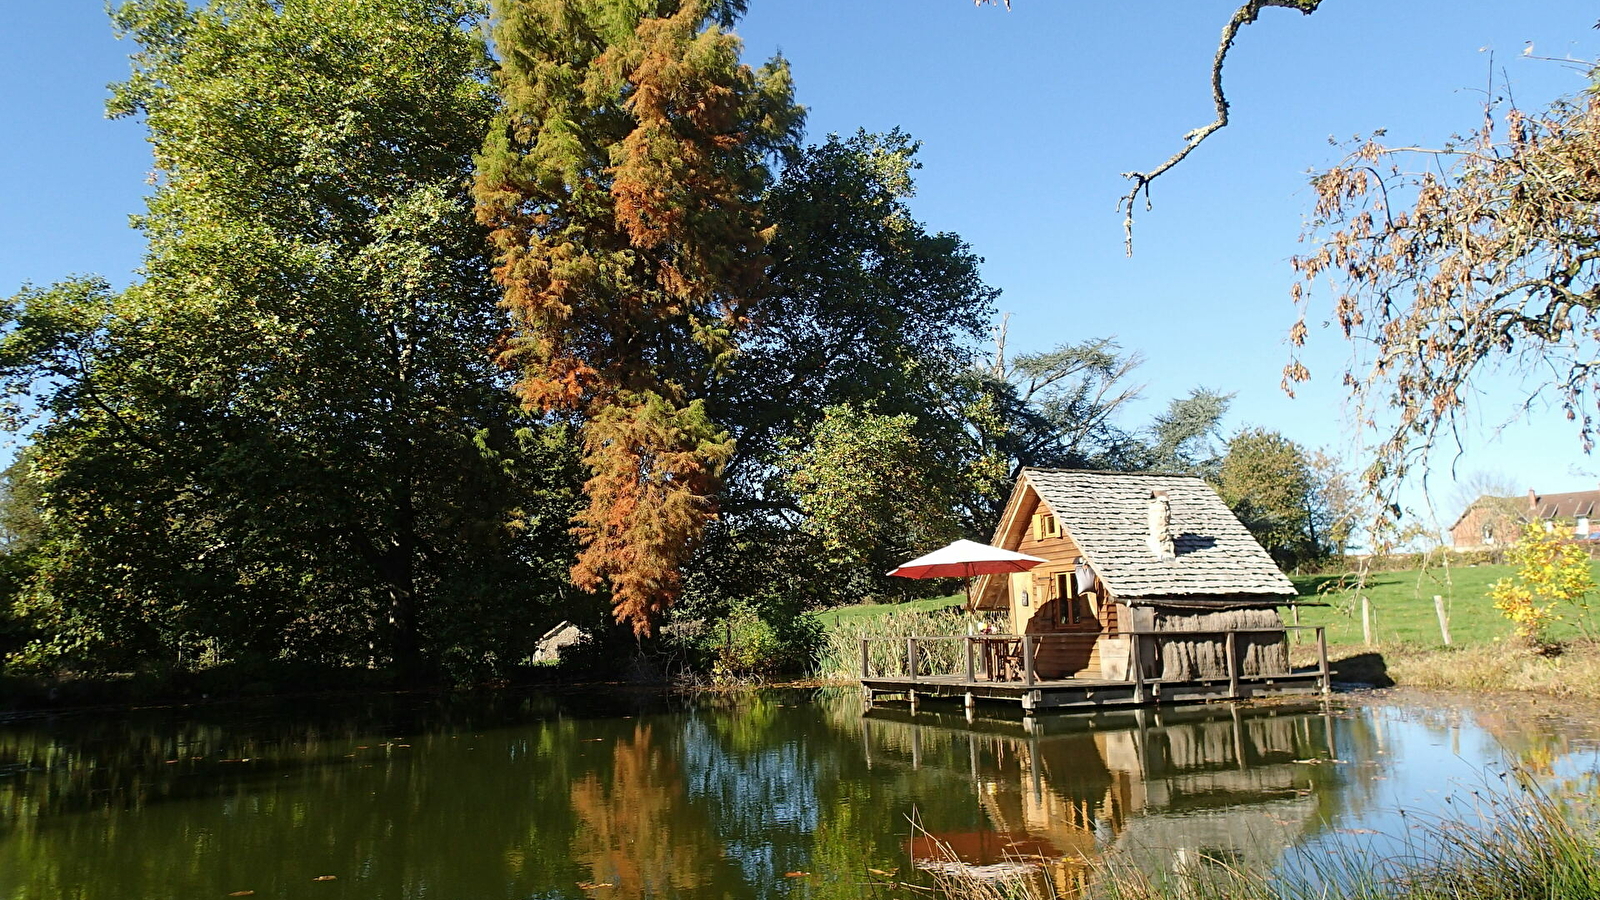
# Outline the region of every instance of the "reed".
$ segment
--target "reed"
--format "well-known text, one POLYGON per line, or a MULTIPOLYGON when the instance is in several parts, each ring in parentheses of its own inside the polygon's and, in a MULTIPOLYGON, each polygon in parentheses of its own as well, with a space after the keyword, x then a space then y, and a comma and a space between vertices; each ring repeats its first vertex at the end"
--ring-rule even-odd
MULTIPOLYGON (((874 641, 870 646, 874 671, 886 674, 903 674, 905 666, 904 638, 912 636, 966 635, 970 620, 965 614, 934 610, 892 611, 882 615, 839 617, 826 626, 816 660, 816 676, 824 680, 850 681, 859 677, 861 652, 860 643, 863 638, 897 638, 901 641, 874 641)), ((961 642, 937 641, 926 644, 921 650, 923 663, 935 671, 953 671, 960 661, 961 642)))

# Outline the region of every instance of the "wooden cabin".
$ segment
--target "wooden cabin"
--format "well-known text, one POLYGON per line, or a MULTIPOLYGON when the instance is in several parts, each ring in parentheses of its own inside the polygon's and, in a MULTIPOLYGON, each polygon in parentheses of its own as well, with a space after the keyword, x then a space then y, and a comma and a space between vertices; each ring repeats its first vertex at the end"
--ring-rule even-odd
POLYGON ((1129 680, 1130 632, 1196 632, 1194 639, 1142 637, 1139 655, 1145 679, 1188 682, 1226 674, 1229 654, 1237 654, 1237 673, 1257 677, 1288 672, 1288 653, 1277 608, 1290 602, 1297 592, 1262 547, 1205 480, 1191 476, 1027 468, 1021 473, 990 543, 1048 560, 1027 573, 986 576, 977 583, 975 595, 979 610, 1003 611, 1013 634, 1041 635, 1031 663, 1038 678, 1129 680), (1245 631, 1225 640, 1223 630, 1245 631))

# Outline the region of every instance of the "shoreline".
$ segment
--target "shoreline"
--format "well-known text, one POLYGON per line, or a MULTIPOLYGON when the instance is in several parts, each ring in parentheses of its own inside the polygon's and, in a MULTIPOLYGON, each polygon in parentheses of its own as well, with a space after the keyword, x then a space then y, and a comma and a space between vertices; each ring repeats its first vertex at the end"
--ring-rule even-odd
MULTIPOLYGON (((594 689, 633 690, 690 695, 732 694, 760 690, 798 690, 853 687, 854 678, 811 676, 778 680, 719 682, 704 678, 641 682, 574 674, 566 677, 553 673, 547 678, 515 679, 460 686, 436 685, 396 687, 373 684, 330 688, 288 686, 279 690, 266 689, 205 691, 202 686, 174 684, 156 686, 138 683, 135 679, 91 680, 10 677, 1 681, 8 707, 0 710, 0 722, 40 715, 223 706, 231 703, 394 696, 439 696, 464 693, 594 689), (146 696, 129 696, 147 690, 146 696)), ((1333 681, 1346 693, 1363 689, 1416 689, 1473 696, 1530 695, 1561 699, 1600 700, 1600 641, 1583 640, 1566 643, 1558 654, 1545 656, 1513 644, 1499 644, 1446 648, 1396 643, 1329 647, 1333 681)))

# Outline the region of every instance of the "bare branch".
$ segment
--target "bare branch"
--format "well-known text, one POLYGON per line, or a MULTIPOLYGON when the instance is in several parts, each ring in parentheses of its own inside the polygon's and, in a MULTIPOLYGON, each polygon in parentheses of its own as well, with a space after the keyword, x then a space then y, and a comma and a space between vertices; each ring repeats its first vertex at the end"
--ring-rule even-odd
POLYGON ((1224 28, 1211 68, 1211 86, 1216 118, 1209 124, 1184 134, 1184 146, 1154 169, 1145 172, 1133 171, 1122 173, 1134 183, 1129 192, 1118 201, 1118 209, 1124 212, 1125 248, 1128 256, 1132 255, 1134 208, 1139 194, 1143 190, 1147 210, 1151 209, 1149 186, 1152 181, 1178 164, 1211 135, 1229 123, 1229 105, 1223 88, 1223 70, 1227 56, 1240 30, 1246 25, 1254 23, 1264 7, 1293 8, 1307 15, 1314 13, 1322 0, 1249 0, 1237 9, 1224 28))

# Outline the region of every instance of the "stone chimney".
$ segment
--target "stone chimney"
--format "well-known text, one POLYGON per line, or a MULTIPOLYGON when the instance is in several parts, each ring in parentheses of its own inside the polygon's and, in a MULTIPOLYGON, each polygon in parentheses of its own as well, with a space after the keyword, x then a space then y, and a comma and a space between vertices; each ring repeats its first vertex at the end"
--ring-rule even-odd
POLYGON ((1528 506, 1530 511, 1536 511, 1538 496, 1534 490, 1530 488, 1528 492, 1528 506))
POLYGON ((1158 559, 1168 562, 1174 561, 1176 557, 1174 539, 1171 526, 1171 506, 1167 491, 1158 489, 1151 492, 1148 508, 1148 545, 1151 551, 1158 559))

